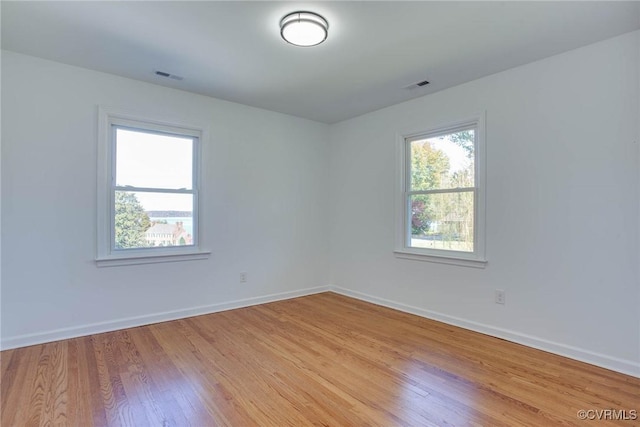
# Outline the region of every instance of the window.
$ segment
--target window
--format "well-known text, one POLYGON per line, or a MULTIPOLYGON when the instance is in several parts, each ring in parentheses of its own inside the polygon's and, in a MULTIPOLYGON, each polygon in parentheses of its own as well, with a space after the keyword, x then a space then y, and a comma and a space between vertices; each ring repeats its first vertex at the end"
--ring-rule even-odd
POLYGON ((195 127, 140 118, 127 114, 101 108, 99 120, 98 183, 98 266, 106 266, 205 258, 209 253, 200 250, 199 216, 199 168, 200 146, 203 130, 195 127))
POLYGON ((481 267, 485 265, 484 242, 484 123, 482 116, 418 133, 400 136, 398 144, 398 180, 396 248, 395 252, 398 257, 481 267))

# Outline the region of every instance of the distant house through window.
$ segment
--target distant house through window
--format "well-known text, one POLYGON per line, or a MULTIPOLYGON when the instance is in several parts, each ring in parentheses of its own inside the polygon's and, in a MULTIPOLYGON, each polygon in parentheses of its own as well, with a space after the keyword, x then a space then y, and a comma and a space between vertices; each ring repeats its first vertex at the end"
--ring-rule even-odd
POLYGON ((99 259, 149 258, 198 252, 199 240, 199 197, 199 143, 202 136, 202 130, 152 121, 148 121, 102 112, 101 119, 102 142, 100 148, 103 179, 99 178, 103 185, 99 195, 99 259))

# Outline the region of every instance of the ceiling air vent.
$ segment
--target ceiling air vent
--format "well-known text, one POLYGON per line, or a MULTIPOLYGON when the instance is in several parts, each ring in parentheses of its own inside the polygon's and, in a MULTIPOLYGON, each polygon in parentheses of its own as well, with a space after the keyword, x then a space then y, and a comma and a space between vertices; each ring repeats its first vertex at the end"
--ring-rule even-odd
POLYGON ((405 89, 409 89, 409 90, 418 88, 423 87, 430 84, 430 82, 426 80, 422 80, 424 81, 417 82, 405 87, 405 89))
POLYGON ((183 80, 183 77, 172 74, 162 71, 157 70, 157 71, 154 72, 154 74, 161 77, 168 78, 176 80, 183 80))

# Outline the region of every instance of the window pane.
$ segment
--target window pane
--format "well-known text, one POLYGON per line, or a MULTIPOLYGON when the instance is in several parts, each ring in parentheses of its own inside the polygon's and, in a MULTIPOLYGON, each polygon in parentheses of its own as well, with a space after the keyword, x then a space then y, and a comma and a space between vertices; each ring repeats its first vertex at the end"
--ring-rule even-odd
POLYGON ((193 138, 157 134, 120 128, 116 128, 116 185, 151 188, 192 189, 192 159, 193 138))
POLYGON ((115 191, 115 249, 122 249, 143 248, 165 246, 176 246, 193 245, 193 194, 177 194, 138 192, 115 191))
POLYGON ((410 195, 411 209, 411 236, 410 247, 469 252, 473 252, 473 232, 474 194, 471 190, 467 192, 443 193, 424 195, 410 195))
POLYGON ((439 189, 474 187, 474 155, 475 131, 471 129, 431 138, 411 141, 410 145, 411 163, 411 173, 410 182, 412 191, 419 191, 439 189))

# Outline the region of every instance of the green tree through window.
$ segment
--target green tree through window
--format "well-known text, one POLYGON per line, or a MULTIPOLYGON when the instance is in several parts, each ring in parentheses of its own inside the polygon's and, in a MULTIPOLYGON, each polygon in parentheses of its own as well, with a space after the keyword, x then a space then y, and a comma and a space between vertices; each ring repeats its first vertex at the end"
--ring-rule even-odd
POLYGON ((411 235, 420 242, 434 248, 473 251, 473 220, 474 200, 472 191, 457 192, 453 189, 468 189, 474 187, 474 148, 475 138, 473 130, 464 130, 441 136, 411 141, 410 189, 415 192, 410 198, 411 220, 411 235), (452 146, 460 147, 452 151, 452 146))
MULTIPOLYGON (((426 141, 422 143, 413 143, 411 149, 411 187, 414 189, 421 189, 440 188, 443 175, 450 167, 448 158, 442 151, 435 149, 426 141)), ((427 232, 434 220, 434 207, 429 203, 428 196, 422 195, 413 198, 411 203, 412 217, 412 234, 423 234, 427 232)))
POLYGON ((145 236, 145 232, 151 227, 151 221, 134 193, 119 191, 115 191, 115 247, 118 249, 123 249, 144 247, 148 246, 145 236))

